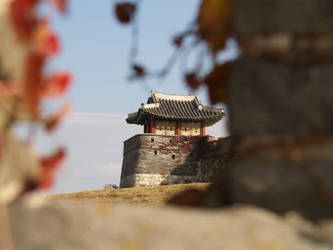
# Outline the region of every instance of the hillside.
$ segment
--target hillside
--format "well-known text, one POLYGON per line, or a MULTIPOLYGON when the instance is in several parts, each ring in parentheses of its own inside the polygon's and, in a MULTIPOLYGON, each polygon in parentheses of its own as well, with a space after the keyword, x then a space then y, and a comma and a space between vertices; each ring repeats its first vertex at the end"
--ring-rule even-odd
POLYGON ((96 203, 144 203, 150 205, 161 205, 176 194, 184 191, 188 189, 194 189, 203 190, 208 188, 209 184, 205 183, 197 183, 195 184, 187 184, 169 185, 149 187, 125 188, 121 189, 107 190, 90 190, 70 193, 56 194, 48 196, 48 200, 65 200, 84 201, 88 201, 96 203))

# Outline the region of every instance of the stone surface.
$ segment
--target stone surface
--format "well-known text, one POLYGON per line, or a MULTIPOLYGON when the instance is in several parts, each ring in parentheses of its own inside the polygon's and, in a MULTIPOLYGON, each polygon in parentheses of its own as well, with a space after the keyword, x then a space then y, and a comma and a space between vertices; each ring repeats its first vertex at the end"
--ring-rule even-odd
POLYGON ((330 0, 254 0, 235 0, 234 27, 237 31, 248 33, 279 31, 289 31, 297 33, 314 33, 331 32, 333 29, 333 17, 331 12, 333 8, 333 2, 330 0))
POLYGON ((333 65, 307 66, 293 66, 267 60, 244 57, 235 62, 230 76, 230 80, 228 84, 228 103, 230 110, 230 131, 233 136, 274 135, 304 135, 329 132, 333 130, 333 120, 331 113, 333 102, 333 73, 333 65))
POLYGON ((262 139, 254 138, 243 141, 240 145, 239 151, 240 155, 224 175, 219 178, 210 189, 205 203, 210 206, 221 206, 229 204, 249 204, 265 208, 278 213, 283 213, 293 210, 312 220, 322 220, 328 218, 333 218, 333 154, 333 139, 325 138, 310 139, 302 141, 295 141, 291 138, 280 138, 269 137, 262 139))
POLYGON ((266 249, 289 250, 328 250, 333 249, 333 235, 329 233, 333 228, 333 223, 329 221, 322 225, 314 225, 295 215, 290 215, 284 218, 263 210, 251 207, 236 207, 232 209, 220 210, 186 210, 167 207, 162 208, 151 208, 139 206, 121 205, 115 205, 110 207, 100 206, 92 206, 87 203, 52 203, 38 208, 30 208, 17 204, 9 208, 10 222, 14 244, 16 250, 53 250, 57 249, 68 250, 89 250, 93 249, 104 250, 122 249, 127 250, 153 250, 186 249, 197 250, 208 249, 212 250, 217 249, 231 249, 262 250, 266 249))
POLYGON ((124 152, 120 187, 145 186, 163 184, 170 184, 198 182, 210 182, 218 171, 222 171, 229 161, 231 156, 232 138, 225 138, 216 140, 208 136, 203 137, 193 136, 194 137, 182 136, 143 134, 136 135, 124 142, 124 152))

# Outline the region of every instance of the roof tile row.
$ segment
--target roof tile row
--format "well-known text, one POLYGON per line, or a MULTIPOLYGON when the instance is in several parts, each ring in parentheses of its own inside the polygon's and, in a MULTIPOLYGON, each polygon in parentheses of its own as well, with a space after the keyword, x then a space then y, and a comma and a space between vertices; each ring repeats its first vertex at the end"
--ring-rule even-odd
POLYGON ((223 109, 209 107, 202 105, 198 98, 195 96, 188 96, 170 95, 158 93, 152 93, 152 96, 148 99, 154 102, 149 104, 144 105, 135 113, 129 114, 127 121, 129 123, 140 124, 144 124, 146 120, 153 118, 157 119, 170 120, 202 121, 204 121, 211 125, 223 118, 224 114, 225 116, 223 109))

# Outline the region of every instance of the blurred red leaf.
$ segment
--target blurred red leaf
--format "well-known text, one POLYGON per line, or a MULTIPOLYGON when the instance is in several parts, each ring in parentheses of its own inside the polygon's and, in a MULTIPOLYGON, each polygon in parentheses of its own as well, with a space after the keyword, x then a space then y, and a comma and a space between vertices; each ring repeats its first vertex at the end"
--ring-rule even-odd
POLYGON ((34 30, 38 23, 38 20, 35 14, 36 8, 36 6, 40 0, 15 0, 11 3, 10 14, 11 20, 16 30, 19 39, 24 40, 28 40, 31 38, 33 30, 34 30))
MULTIPOLYGON (((41 99, 46 96, 57 97, 65 93, 68 88, 71 78, 70 74, 67 73, 55 74, 45 78, 44 73, 44 67, 47 60, 51 56, 55 55, 59 50, 59 45, 58 36, 51 30, 47 19, 39 16, 37 6, 42 0, 13 0, 7 1, 10 7, 9 14, 13 30, 18 38, 21 42, 24 59, 22 75, 17 81, 21 83, 20 85, 10 82, 0 82, 0 96, 6 96, 17 94, 19 98, 25 106, 24 115, 25 115, 36 122, 40 120, 41 99)), ((7 153, 2 155, 2 159, 6 155, 6 162, 10 168, 14 167, 14 178, 17 173, 23 170, 28 173, 27 169, 31 170, 31 176, 28 175, 22 179, 24 185, 23 192, 36 189, 36 178, 40 174, 39 186, 43 188, 47 188, 51 186, 55 169, 60 165, 65 156, 65 150, 61 148, 55 151, 54 153, 47 157, 40 158, 36 156, 33 150, 15 138, 5 143, 13 145, 10 147, 6 146, 7 153), (23 156, 17 159, 17 155, 23 156), (20 163, 23 167, 18 168, 20 163), (36 171, 40 169, 41 172, 36 171)), ((45 122, 46 129, 51 130, 55 128, 59 122, 69 110, 69 105, 65 105, 45 122)), ((67 0, 47 0, 52 4, 62 13, 66 12, 67 6, 67 0)), ((1 80, 9 80, 5 77, 1 76, 1 80)), ((19 176, 24 175, 27 173, 20 173, 19 176)), ((2 149, 0 144, 0 150, 2 149)))
POLYGON ((65 157, 66 153, 66 151, 62 148, 58 148, 54 153, 47 157, 42 158, 41 161, 42 172, 41 174, 40 187, 44 189, 47 189, 51 187, 53 183, 53 178, 55 169, 62 163, 65 157))
POLYGON ((25 71, 24 74, 25 78, 23 82, 23 99, 25 104, 29 111, 31 111, 34 116, 37 116, 41 96, 42 88, 42 71, 45 60, 44 56, 34 53, 30 53, 27 58, 25 71))
POLYGON ((48 0, 50 1, 52 5, 54 5, 59 12, 63 14, 66 13, 67 9, 67 0, 48 0))
POLYGON ((115 7, 115 13, 118 20, 120 22, 124 24, 125 24, 129 23, 132 19, 134 15, 136 9, 136 5, 132 3, 128 2, 124 2, 122 3, 117 3, 115 7))
POLYGON ((192 72, 191 73, 187 73, 185 76, 185 80, 187 84, 191 89, 196 90, 200 85, 200 81, 196 73, 192 72))
POLYGON ((61 120, 69 113, 71 109, 71 105, 68 103, 62 107, 51 117, 46 120, 45 125, 46 130, 50 132, 54 130, 58 125, 61 120))
POLYGON ((1 82, 0 80, 0 97, 11 96, 20 94, 22 90, 20 85, 13 82, 1 82))
POLYGON ((52 56, 58 53, 60 47, 57 35, 53 33, 51 33, 41 42, 41 46, 39 52, 46 57, 52 56))
POLYGON ((71 82, 72 77, 70 73, 66 72, 62 73, 59 73, 51 75, 46 81, 43 87, 43 96, 48 97, 56 98, 66 93, 71 82))
POLYGON ((44 18, 39 21, 39 23, 34 32, 34 38, 36 45, 37 52, 41 54, 42 56, 47 57, 53 56, 57 54, 59 52, 60 48, 58 36, 53 32, 50 29, 48 19, 44 18))
POLYGON ((209 96, 211 103, 214 104, 221 102, 224 102, 226 98, 226 86, 231 66, 231 62, 222 65, 218 65, 205 77, 203 81, 207 84, 208 88, 209 96))

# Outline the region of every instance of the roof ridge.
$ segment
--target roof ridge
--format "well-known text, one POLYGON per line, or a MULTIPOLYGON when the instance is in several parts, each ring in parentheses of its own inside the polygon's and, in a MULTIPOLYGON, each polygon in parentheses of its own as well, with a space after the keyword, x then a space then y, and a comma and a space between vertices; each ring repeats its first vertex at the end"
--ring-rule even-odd
POLYGON ((194 95, 184 94, 171 94, 157 91, 153 91, 152 90, 151 95, 156 94, 170 95, 173 96, 194 96, 198 97, 198 95, 192 94, 194 95))
POLYGON ((170 94, 159 92, 155 92, 155 91, 151 93, 151 95, 154 101, 156 100, 158 102, 159 99, 174 100, 180 100, 191 101, 195 100, 200 103, 199 98, 198 100, 198 95, 188 95, 170 94))
POLYGON ((160 104, 158 103, 146 103, 148 104, 144 104, 140 107, 145 108, 152 108, 159 107, 160 104))

